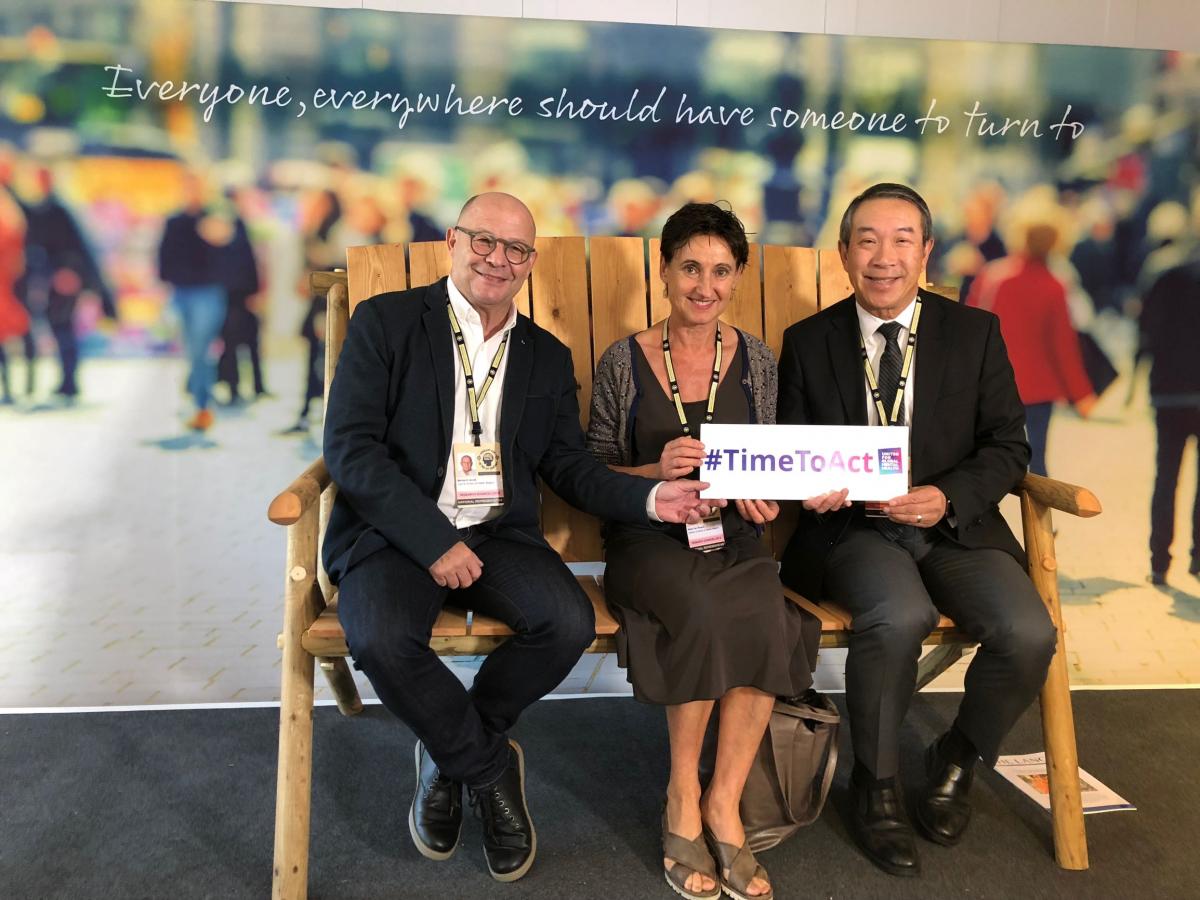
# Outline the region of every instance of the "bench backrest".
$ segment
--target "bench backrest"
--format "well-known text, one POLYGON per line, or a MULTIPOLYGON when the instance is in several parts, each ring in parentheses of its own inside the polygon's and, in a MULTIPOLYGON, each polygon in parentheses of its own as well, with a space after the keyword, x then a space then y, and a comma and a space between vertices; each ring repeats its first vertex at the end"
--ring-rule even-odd
MULTIPOLYGON (((582 423, 586 427, 595 361, 610 344, 661 319, 669 312, 659 274, 659 240, 634 237, 538 237, 538 256, 530 277, 517 299, 521 311, 565 343, 572 351, 578 384, 582 423)), ((749 263, 723 320, 763 339, 778 355, 785 327, 850 294, 850 284, 835 250, 751 244, 749 263)), ((358 302, 376 294, 426 285, 449 273, 450 259, 444 242, 360 246, 348 249, 348 295, 351 314, 358 302)), ((573 509, 546 489, 542 507, 543 530, 549 542, 567 561, 593 561, 603 559, 598 520, 573 509)), ((332 374, 340 348, 339 339, 329 340, 326 372, 332 374)), ((776 540, 785 539, 791 528, 778 527, 772 530, 776 540)), ((345 335, 344 323, 331 323, 330 334, 345 335)))

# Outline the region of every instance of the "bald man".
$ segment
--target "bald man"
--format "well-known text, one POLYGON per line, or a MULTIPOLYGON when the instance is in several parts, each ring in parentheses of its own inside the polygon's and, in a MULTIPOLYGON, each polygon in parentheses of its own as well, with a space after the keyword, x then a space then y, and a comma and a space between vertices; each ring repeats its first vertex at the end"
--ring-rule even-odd
POLYGON ((540 532, 537 475, 568 502, 601 518, 626 521, 699 521, 699 482, 660 482, 612 472, 585 450, 570 351, 518 311, 514 299, 536 261, 534 220, 525 205, 508 194, 490 193, 470 198, 446 235, 452 273, 430 286, 371 297, 356 308, 331 388, 324 440, 326 464, 339 489, 322 550, 326 569, 339 590, 339 613, 356 666, 366 674, 384 705, 415 732, 416 789, 409 816, 409 833, 422 855, 439 861, 453 855, 461 834, 463 784, 483 825, 485 857, 492 876, 499 881, 516 881, 530 869, 537 841, 524 796, 525 764, 521 747, 506 735, 524 709, 559 684, 595 637, 591 602, 540 532), (468 691, 429 648, 432 624, 446 601, 502 620, 515 635, 487 657, 468 691))

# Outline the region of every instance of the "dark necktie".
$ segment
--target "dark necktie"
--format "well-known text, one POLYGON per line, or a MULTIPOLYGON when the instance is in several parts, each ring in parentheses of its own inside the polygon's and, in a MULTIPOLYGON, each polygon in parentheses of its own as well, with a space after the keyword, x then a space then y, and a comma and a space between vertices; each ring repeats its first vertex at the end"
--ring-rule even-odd
MULTIPOLYGON (((902 367, 902 355, 898 342, 898 337, 902 327, 899 322, 886 322, 877 328, 877 333, 883 336, 886 343, 879 362, 877 382, 884 408, 890 417, 900 380, 902 367)), ((899 425, 904 424, 904 408, 902 404, 893 423, 889 424, 899 425)), ((885 425, 890 423, 885 421, 880 423, 885 425)))

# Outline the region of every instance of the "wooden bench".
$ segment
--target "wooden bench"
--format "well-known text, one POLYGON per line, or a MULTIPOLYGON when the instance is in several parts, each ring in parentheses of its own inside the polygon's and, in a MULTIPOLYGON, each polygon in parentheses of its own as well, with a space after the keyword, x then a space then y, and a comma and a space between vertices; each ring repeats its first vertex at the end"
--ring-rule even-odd
MULTIPOLYGON (((319 566, 318 547, 337 490, 320 458, 270 503, 269 518, 287 529, 280 733, 274 856, 273 897, 299 898, 307 894, 314 662, 319 662, 341 711, 350 716, 363 708, 346 658, 348 650, 336 612, 336 592, 319 566)), ((658 275, 658 241, 629 238, 538 238, 538 260, 518 299, 521 310, 572 348, 582 413, 586 419, 594 362, 609 344, 662 318, 669 311, 658 275)), ((1030 474, 1019 487, 1021 514, 1031 576, 1057 627, 1060 641, 1040 700, 1050 776, 1054 845, 1060 867, 1083 870, 1088 864, 1078 779, 1073 717, 1070 702, 1050 509, 1091 517, 1101 512, 1099 502, 1088 490, 1030 474)), ((836 252, 804 248, 752 245, 750 262, 723 320, 764 339, 778 353, 786 326, 851 293, 836 252)), ((449 273, 449 256, 441 242, 349 248, 347 273, 314 273, 314 288, 328 291, 326 389, 332 380, 351 311, 359 301, 379 293, 427 284, 449 273)), ((542 508, 543 533, 569 563, 602 560, 599 523, 545 491, 542 508)), ((501 622, 448 607, 435 622, 431 644, 442 655, 486 654, 512 633, 501 622)), ((922 686, 959 658, 970 643, 945 616, 925 643, 935 646, 922 657, 919 682, 922 686)), ((789 590, 788 598, 820 618, 822 647, 845 647, 850 635, 849 615, 830 603, 815 604, 789 590)), ((612 652, 618 625, 604 603, 601 584, 590 576, 579 580, 595 606, 597 629, 589 652, 612 652)), ((790 535, 797 514, 785 504, 784 513, 763 536, 778 557, 790 535)))

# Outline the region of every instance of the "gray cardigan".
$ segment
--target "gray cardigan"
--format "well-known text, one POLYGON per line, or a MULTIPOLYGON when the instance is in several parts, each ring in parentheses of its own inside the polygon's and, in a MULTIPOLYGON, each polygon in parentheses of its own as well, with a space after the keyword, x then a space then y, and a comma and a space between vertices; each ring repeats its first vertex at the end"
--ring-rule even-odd
MULTIPOLYGON (((592 392, 587 440, 588 449, 601 461, 611 465, 632 466, 632 424, 636 407, 645 388, 638 383, 632 358, 634 336, 614 342, 603 354, 597 366, 592 392)), ((742 351, 741 383, 751 409, 752 423, 775 424, 778 387, 777 361, 773 353, 764 342, 735 328, 742 351)))

